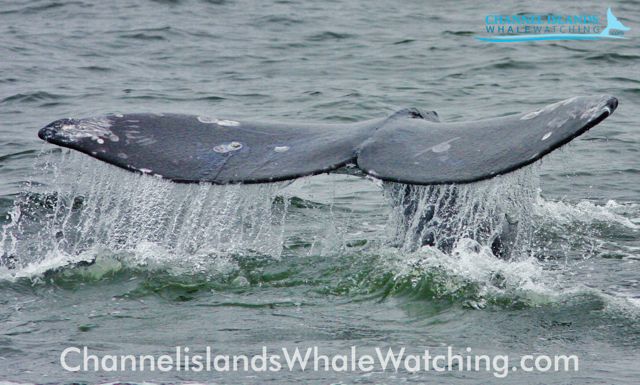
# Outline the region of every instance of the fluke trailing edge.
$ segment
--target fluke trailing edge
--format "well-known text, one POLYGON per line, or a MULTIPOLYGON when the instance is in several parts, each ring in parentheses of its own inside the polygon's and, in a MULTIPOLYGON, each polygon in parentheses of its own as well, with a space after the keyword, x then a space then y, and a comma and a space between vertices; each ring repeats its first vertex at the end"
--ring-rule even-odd
POLYGON ((611 114, 617 106, 617 99, 609 96, 575 97, 527 113, 492 119, 441 124, 435 112, 423 112, 416 109, 404 109, 388 117, 349 124, 326 124, 258 122, 178 114, 115 114, 94 118, 57 120, 40 130, 39 137, 54 144, 80 151, 103 161, 131 171, 153 175, 177 182, 189 183, 208 182, 216 184, 245 183, 267 183, 334 171, 352 164, 365 173, 386 181, 423 185, 474 182, 513 171, 533 162, 585 132, 611 114))

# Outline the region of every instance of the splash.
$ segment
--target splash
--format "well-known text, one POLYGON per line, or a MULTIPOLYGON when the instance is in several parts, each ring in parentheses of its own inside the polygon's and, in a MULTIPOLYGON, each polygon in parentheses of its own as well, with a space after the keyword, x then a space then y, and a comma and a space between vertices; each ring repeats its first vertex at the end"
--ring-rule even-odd
POLYGON ((221 255, 242 254, 258 254, 278 258, 282 250, 284 221, 288 204, 288 199, 278 200, 279 204, 274 205, 274 198, 282 186, 278 184, 216 186, 209 184, 176 184, 153 177, 134 174, 92 161, 80 154, 64 153, 62 160, 56 155, 44 156, 37 167, 45 183, 28 185, 16 202, 10 214, 12 221, 3 227, 1 243, 4 267, 20 268, 62 258, 73 262, 89 259, 92 250, 106 249, 112 252, 130 252, 136 256, 152 254, 187 261, 192 264, 221 255))
POLYGON ((530 244, 532 228, 532 214, 539 192, 539 180, 536 166, 531 166, 507 175, 476 183, 461 185, 454 184, 430 186, 418 186, 389 183, 384 183, 384 192, 393 207, 389 221, 395 243, 406 251, 413 251, 423 246, 429 245, 447 253, 451 252, 461 240, 472 239, 480 245, 489 247, 497 254, 500 248, 510 247, 509 254, 513 258, 530 244))
POLYGON ((503 306, 535 306, 554 301, 574 285, 570 281, 578 262, 598 253, 603 239, 597 231, 638 231, 637 207, 610 202, 605 205, 547 201, 540 196, 537 165, 482 182, 465 185, 411 186, 366 181, 352 176, 330 175, 303 179, 283 190, 285 183, 256 185, 179 185, 147 175, 136 175, 89 159, 80 154, 66 153, 41 157, 34 180, 45 182, 29 184, 10 212, 11 220, 0 234, 0 278, 72 277, 80 282, 114 274, 148 274, 190 282, 199 280, 236 289, 230 277, 250 285, 269 285, 261 273, 263 269, 275 271, 274 277, 287 276, 288 285, 308 284, 297 274, 308 274, 335 293, 383 292, 432 299, 448 298, 479 309, 493 303, 503 306), (494 245, 497 236, 510 246, 509 258, 498 258, 494 245), (317 269, 326 262, 325 274, 317 269), (289 276, 280 270, 298 273, 289 276))
MULTIPOLYGON (((490 304, 509 307, 538 306, 567 300, 576 296, 596 295, 584 287, 579 278, 583 271, 587 274, 600 260, 594 256, 606 255, 608 249, 617 251, 616 257, 634 261, 638 251, 619 243, 627 239, 636 239, 639 226, 637 205, 609 201, 604 205, 584 200, 576 202, 547 200, 541 196, 537 170, 538 164, 511 174, 486 181, 467 185, 419 186, 407 187, 388 183, 384 184, 385 194, 395 208, 391 213, 390 227, 395 244, 400 247, 398 251, 380 249, 384 254, 384 271, 393 273, 391 284, 385 283, 387 294, 400 294, 420 298, 452 300, 473 308, 483 308, 490 304), (516 224, 514 233, 507 234, 511 247, 509 258, 497 258, 494 239, 505 234, 505 224, 516 224)), ((625 298, 624 307, 634 307, 635 299, 625 298)), ((609 297, 596 289, 597 296, 609 297)))
POLYGON ((426 246, 407 254, 401 254, 388 250, 384 253, 385 269, 392 273, 390 282, 386 284, 386 295, 404 295, 414 299, 443 300, 461 304, 474 309, 480 309, 490 305, 513 307, 523 307, 538 306, 555 301, 558 290, 557 284, 551 279, 543 264, 535 258, 526 258, 508 261, 497 258, 489 247, 483 246, 471 239, 465 238, 457 242, 451 253, 445 253, 432 246, 426 246))
POLYGON ((579 222, 589 224, 595 222, 599 222, 619 225, 632 230, 640 230, 640 225, 636 223, 632 220, 617 212, 635 208, 634 205, 624 205, 610 199, 605 205, 598 205, 589 201, 581 201, 575 204, 561 201, 545 201, 539 196, 536 213, 537 215, 558 224, 569 224, 579 222))

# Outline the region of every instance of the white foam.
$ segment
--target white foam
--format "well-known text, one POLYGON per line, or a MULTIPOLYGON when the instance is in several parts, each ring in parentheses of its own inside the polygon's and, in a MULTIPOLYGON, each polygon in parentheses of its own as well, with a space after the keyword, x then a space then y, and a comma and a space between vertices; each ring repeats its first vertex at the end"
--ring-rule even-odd
POLYGON ((624 216, 616 213, 615 210, 626 207, 612 200, 608 201, 605 205, 598 205, 592 202, 584 200, 574 204, 562 201, 548 201, 544 200, 539 196, 535 207, 537 215, 551 220, 556 223, 573 223, 577 222, 588 223, 599 221, 609 223, 615 223, 634 230, 640 229, 640 225, 636 224, 624 216))

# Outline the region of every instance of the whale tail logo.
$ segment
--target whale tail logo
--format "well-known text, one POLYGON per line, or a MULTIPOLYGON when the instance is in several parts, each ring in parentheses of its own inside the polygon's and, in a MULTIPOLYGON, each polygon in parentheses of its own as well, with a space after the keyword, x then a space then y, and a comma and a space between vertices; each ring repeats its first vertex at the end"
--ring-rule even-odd
POLYGON ((607 25, 605 29, 601 32, 601 35, 610 35, 609 31, 612 30, 629 31, 630 29, 631 28, 627 27, 621 23, 613 13, 611 9, 612 8, 608 8, 607 13, 607 25))

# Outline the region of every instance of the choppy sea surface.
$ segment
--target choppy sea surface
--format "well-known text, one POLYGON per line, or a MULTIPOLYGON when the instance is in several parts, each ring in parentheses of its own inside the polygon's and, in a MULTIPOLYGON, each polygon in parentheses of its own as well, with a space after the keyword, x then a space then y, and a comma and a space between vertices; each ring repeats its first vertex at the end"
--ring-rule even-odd
POLYGON ((530 2, 516 5, 472 1, 450 2, 190 0, 160 1, 46 1, 5 1, 0 4, 0 274, 0 380, 37 383, 78 382, 185 382, 266 384, 331 383, 492 383, 635 384, 640 376, 640 75, 639 1, 530 2), (612 117, 539 163, 510 175, 463 187, 465 195, 456 205, 491 214, 507 206, 529 228, 513 261, 498 260, 486 246, 463 236, 448 254, 431 247, 416 249, 397 247, 397 226, 382 183, 349 175, 320 175, 285 184, 238 186, 178 185, 132 174, 38 141, 36 131, 52 120, 117 112, 177 112, 260 120, 350 122, 387 115, 405 106, 436 110, 444 122, 518 114, 574 95, 614 94, 621 103, 612 117), (407 370, 339 373, 330 371, 232 372, 67 372, 59 365, 60 352, 69 346, 86 346, 96 354, 171 354, 177 346, 229 354, 259 354, 264 345, 270 349, 318 347, 326 354, 346 354, 353 345, 369 353, 376 347, 443 352, 447 349, 519 357, 526 354, 573 354, 581 358, 578 372, 512 373, 500 381, 488 371, 411 372, 407 370), (607 5, 631 31, 620 41, 487 44, 472 37, 482 33, 486 13, 605 13, 607 5))

